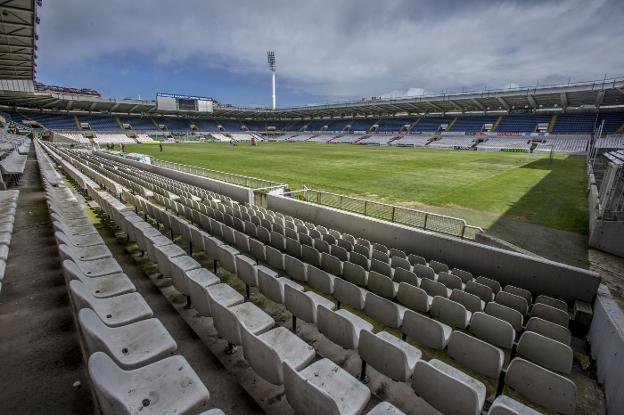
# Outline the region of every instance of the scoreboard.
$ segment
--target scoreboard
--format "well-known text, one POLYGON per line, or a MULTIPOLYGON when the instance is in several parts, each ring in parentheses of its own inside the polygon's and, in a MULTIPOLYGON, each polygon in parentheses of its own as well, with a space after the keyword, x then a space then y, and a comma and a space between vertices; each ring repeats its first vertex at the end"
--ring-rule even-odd
POLYGON ((158 92, 156 96, 157 111, 193 112, 208 113, 213 112, 213 99, 211 98, 162 93, 158 92))

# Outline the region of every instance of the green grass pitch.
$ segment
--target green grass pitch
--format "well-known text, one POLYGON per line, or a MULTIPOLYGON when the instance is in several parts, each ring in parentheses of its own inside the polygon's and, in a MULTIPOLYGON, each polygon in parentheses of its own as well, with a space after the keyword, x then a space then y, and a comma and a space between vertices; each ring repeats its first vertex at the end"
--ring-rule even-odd
POLYGON ((291 189, 301 189, 304 184, 311 188, 364 197, 419 208, 431 207, 435 211, 464 217, 470 223, 487 227, 500 218, 504 217, 557 229, 580 233, 587 233, 587 214, 585 157, 557 155, 551 161, 547 155, 534 154, 472 151, 453 151, 441 149, 384 147, 303 143, 260 143, 256 148, 244 143, 234 147, 227 144, 203 143, 165 145, 162 154, 156 145, 128 145, 126 151, 147 154, 160 159, 262 178, 289 184, 291 189))

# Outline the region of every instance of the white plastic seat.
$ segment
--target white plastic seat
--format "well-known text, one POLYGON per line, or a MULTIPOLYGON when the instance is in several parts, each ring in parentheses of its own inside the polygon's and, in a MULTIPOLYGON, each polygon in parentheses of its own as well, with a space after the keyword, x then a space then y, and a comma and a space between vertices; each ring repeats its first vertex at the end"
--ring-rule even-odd
POLYGON ((526 325, 525 331, 532 331, 551 338, 569 346, 571 343, 571 334, 570 330, 558 324, 536 317, 531 317, 528 321, 526 325))
POLYGON ((244 326, 250 333, 259 334, 269 330, 275 325, 274 319, 252 303, 247 302, 229 307, 222 304, 214 300, 211 303, 211 310, 213 314, 214 324, 221 337, 227 340, 230 345, 238 345, 242 344, 240 326, 244 326))
POLYGON ((517 349, 518 355, 530 361, 538 364, 550 370, 569 375, 571 373, 573 360, 573 351, 569 346, 560 342, 532 331, 524 331, 518 342, 517 349))
POLYGON ((58 245, 64 244, 72 248, 75 248, 80 260, 87 261, 113 257, 110 251, 104 243, 95 245, 81 247, 73 244, 73 240, 64 234, 63 232, 57 231, 54 235, 58 245))
POLYGON ((287 278, 278 276, 278 274, 268 268, 263 266, 258 266, 258 286, 261 293, 270 300, 280 304, 285 304, 285 286, 287 285, 297 290, 301 291, 305 290, 303 286, 287 278))
POLYGON ((283 364, 285 396, 296 413, 310 415, 357 415, 362 413, 370 398, 370 390, 347 372, 328 359, 320 359, 299 372, 291 367, 285 361, 283 364))
POLYGON ((466 329, 470 320, 472 314, 461 304, 446 298, 437 296, 432 299, 433 300, 430 312, 433 318, 443 323, 455 328, 466 329))
POLYGON ((244 354, 245 358, 250 365, 262 378, 275 385, 282 385, 284 380, 282 363, 286 362, 297 371, 304 367, 314 359, 316 353, 314 349, 304 341, 284 327, 278 327, 261 334, 257 336, 250 332, 246 327, 241 325, 240 329, 244 354))
POLYGON ((340 278, 336 278, 334 282, 334 293, 333 295, 339 303, 343 303, 353 308, 360 310, 364 308, 365 302, 365 296, 368 291, 340 278))
POLYGON ((136 321, 142 320, 153 316, 153 312, 139 293, 130 293, 104 299, 98 299, 91 295, 85 285, 77 280, 70 281, 70 290, 77 310, 85 307, 93 309, 100 319, 107 325, 111 327, 118 327, 136 321))
POLYGON ((285 307, 293 314, 293 331, 296 331, 296 319, 298 318, 306 322, 316 324, 317 320, 317 308, 320 304, 332 310, 336 307, 333 302, 313 292, 303 292, 289 285, 284 285, 285 299, 285 307))
POLYGON ((119 295, 136 291, 134 284, 129 279, 126 274, 122 273, 116 274, 111 274, 104 276, 91 278, 81 272, 73 261, 66 259, 63 263, 63 269, 66 281, 77 280, 81 281, 92 295, 97 298, 102 298, 113 297, 119 295))
POLYGON ((69 259, 73 261, 81 272, 89 277, 97 277, 112 274, 123 273, 122 269, 115 259, 110 257, 106 258, 88 261, 81 260, 80 257, 83 256, 82 249, 90 249, 88 248, 81 248, 71 247, 62 243, 59 247, 59 252, 63 260, 69 259))
POLYGON ((200 315, 207 316, 211 316, 209 299, 205 291, 210 287, 218 284, 222 281, 213 273, 204 268, 198 268, 187 273, 188 283, 190 294, 191 305, 200 315))
POLYGON ((80 310, 78 318, 90 354, 97 351, 106 352, 122 369, 134 369, 146 365, 174 354, 177 348, 177 344, 166 329, 158 319, 154 318, 144 320, 114 328, 106 326, 92 309, 84 308, 80 310))
POLYGON ((416 363, 422 356, 421 351, 415 347, 385 331, 374 333, 366 330, 361 332, 358 349, 359 354, 363 362, 363 367, 361 375, 365 379, 365 364, 369 364, 379 372, 393 380, 405 382, 411 377, 416 363))
POLYGON ((393 405, 385 401, 378 404, 368 412, 367 411, 366 415, 405 415, 405 413, 400 410, 393 405))
POLYGON ((418 343, 430 348, 442 350, 446 347, 452 331, 451 327, 438 321, 408 309, 404 314, 402 328, 403 335, 409 337, 418 343))
POLYGON ((502 350, 484 341, 460 331, 455 330, 450 336, 447 348, 447 352, 450 357, 466 367, 478 373, 497 380, 501 372, 505 356, 502 350))
POLYGON ((209 392, 183 356, 172 356, 135 370, 127 371, 119 368, 109 356, 101 352, 95 352, 89 359, 88 364, 89 374, 98 398, 103 415, 160 415, 164 414, 189 415, 198 411, 207 404, 209 397, 209 392))
POLYGON ((159 270, 163 277, 172 277, 171 259, 182 256, 186 256, 186 252, 182 248, 177 245, 173 244, 167 244, 169 245, 155 246, 154 249, 155 253, 159 270))
POLYGON ((491 344, 502 348, 511 349, 515 339, 516 333, 512 325, 508 322, 483 312, 477 312, 472 315, 469 329, 470 333, 479 338, 486 341, 491 344))
POLYGON ((365 314, 371 317, 387 327, 398 328, 402 325, 403 316, 407 308, 404 307, 389 300, 369 292, 366 293, 364 309, 365 314))
POLYGON ((361 332, 365 330, 369 331, 373 331, 373 325, 365 320, 350 312, 344 309, 334 311, 322 305, 317 308, 317 326, 319 331, 332 342, 346 349, 357 349, 361 332))
POLYGON ((416 393, 440 412, 448 414, 465 414, 480 415, 486 396, 486 388, 484 384, 449 365, 436 359, 428 361, 421 360, 417 361, 412 379, 412 387, 416 393))
POLYGON ((516 357, 509 364, 505 377, 505 384, 527 399, 554 411, 566 415, 574 415, 576 407, 576 396, 577 388, 575 383, 567 378, 524 359, 516 357))
POLYGON ((540 412, 537 411, 505 395, 499 395, 494 401, 490 407, 488 411, 487 415, 540 415, 540 412))
POLYGON ((175 288, 183 294, 184 296, 189 297, 190 291, 187 275, 187 273, 195 269, 201 268, 201 264, 191 257, 186 255, 182 255, 171 259, 172 282, 175 288))

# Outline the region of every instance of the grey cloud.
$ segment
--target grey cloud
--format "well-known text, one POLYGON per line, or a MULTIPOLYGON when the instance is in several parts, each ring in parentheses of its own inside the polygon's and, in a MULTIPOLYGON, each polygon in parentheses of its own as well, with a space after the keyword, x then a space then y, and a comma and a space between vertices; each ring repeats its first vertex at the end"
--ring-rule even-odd
POLYGON ((622 54, 624 3, 618 0, 500 1, 327 0, 231 0, 227 1, 185 0, 56 0, 44 3, 41 12, 39 66, 60 66, 91 61, 104 56, 114 58, 118 53, 141 51, 152 57, 150 64, 163 65, 188 64, 219 67, 233 72, 258 73, 266 70, 265 50, 275 50, 278 58, 278 74, 281 85, 296 91, 334 99, 398 93, 413 88, 435 91, 476 87, 499 88, 511 83, 524 85, 551 80, 580 80, 602 78, 603 74, 622 75, 624 59, 622 54))

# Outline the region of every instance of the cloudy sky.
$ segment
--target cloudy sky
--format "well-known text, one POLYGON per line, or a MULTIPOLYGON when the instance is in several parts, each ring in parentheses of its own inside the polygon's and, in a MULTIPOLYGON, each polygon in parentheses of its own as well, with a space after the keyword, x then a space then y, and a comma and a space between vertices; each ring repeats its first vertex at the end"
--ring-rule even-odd
POLYGON ((40 11, 38 66, 37 80, 44 83, 97 89, 107 97, 153 99, 157 91, 208 96, 225 103, 252 105, 270 105, 270 76, 266 62, 266 50, 276 50, 278 64, 278 105, 298 105, 342 101, 361 97, 415 95, 435 92, 501 88, 510 85, 526 85, 587 80, 624 75, 624 0, 526 0, 504 1, 470 0, 159 0, 45 0, 40 11))

